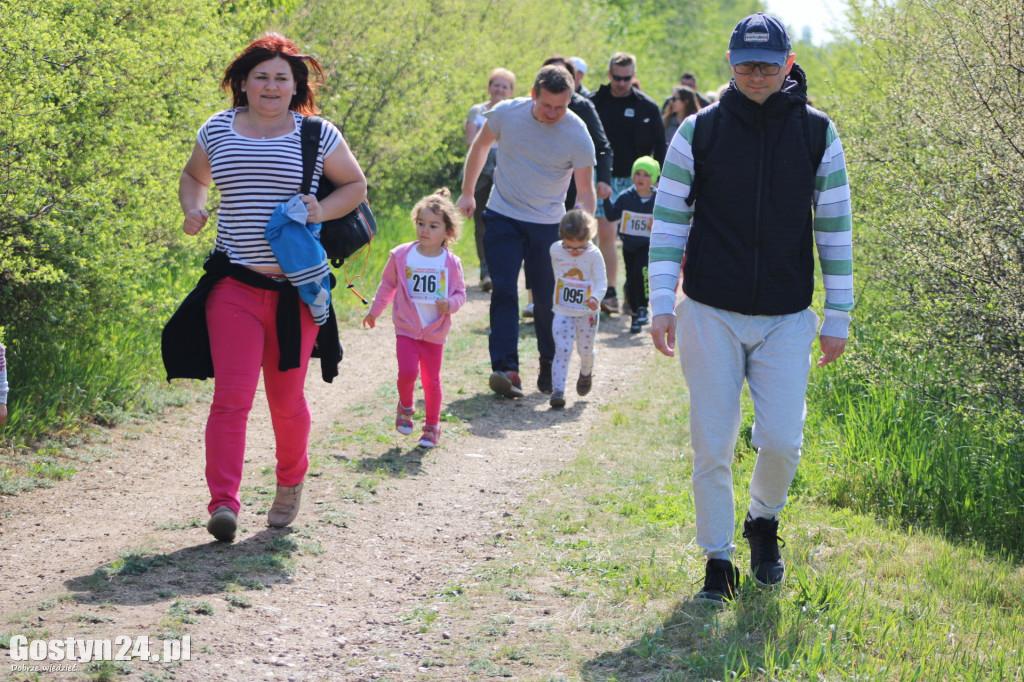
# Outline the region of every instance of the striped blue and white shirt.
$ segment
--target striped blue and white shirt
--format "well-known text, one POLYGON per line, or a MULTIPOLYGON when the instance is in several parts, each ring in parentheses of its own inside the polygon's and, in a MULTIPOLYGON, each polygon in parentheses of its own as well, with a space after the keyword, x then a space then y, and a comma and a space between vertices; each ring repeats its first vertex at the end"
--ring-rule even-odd
MULTIPOLYGON (((304 116, 293 111, 295 130, 283 136, 267 139, 247 138, 236 132, 233 125, 238 108, 217 112, 200 128, 197 138, 199 144, 209 157, 213 180, 221 196, 217 225, 216 249, 227 254, 231 262, 247 266, 277 266, 278 262, 264 234, 267 224, 276 207, 299 193, 302 180, 302 162, 300 129, 304 116)), ((342 138, 335 126, 326 121, 323 125, 311 192, 316 192, 325 159, 339 146, 342 138)))

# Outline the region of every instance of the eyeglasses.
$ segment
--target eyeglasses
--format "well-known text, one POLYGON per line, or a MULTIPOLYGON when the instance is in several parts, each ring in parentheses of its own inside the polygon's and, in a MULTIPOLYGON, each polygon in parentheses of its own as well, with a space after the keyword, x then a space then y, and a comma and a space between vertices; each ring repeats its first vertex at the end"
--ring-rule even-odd
POLYGON ((577 247, 571 247, 563 243, 562 246, 563 249, 571 253, 576 253, 585 251, 588 247, 586 245, 577 247))
POLYGON ((741 75, 752 75, 755 69, 759 70, 762 76, 774 76, 778 74, 782 68, 781 65, 761 63, 762 62, 745 62, 733 66, 735 73, 741 75))
POLYGON ((619 76, 614 74, 610 74, 612 79, 613 80, 619 82, 631 82, 636 74, 632 74, 624 76, 619 76))

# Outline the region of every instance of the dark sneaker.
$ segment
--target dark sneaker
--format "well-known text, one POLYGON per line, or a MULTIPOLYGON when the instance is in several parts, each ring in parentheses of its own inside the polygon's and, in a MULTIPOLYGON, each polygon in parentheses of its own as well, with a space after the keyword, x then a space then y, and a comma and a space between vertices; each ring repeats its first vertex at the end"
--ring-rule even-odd
POLYGON ((721 604, 734 600, 740 580, 739 572, 730 560, 710 559, 706 563, 705 580, 702 590, 694 596, 693 601, 721 604))
POLYGON ((593 375, 586 375, 580 374, 577 381, 576 387, 576 391, 579 396, 584 396, 588 394, 592 387, 593 375))
POLYGON ((640 320, 639 316, 633 315, 631 321, 631 325, 629 329, 629 334, 639 334, 642 330, 643 324, 640 320))
POLYGON ((480 288, 482 292, 489 292, 493 290, 493 284, 491 278, 488 276, 483 276, 480 281, 480 288))
POLYGON ((207 531, 219 541, 226 542, 232 542, 235 536, 237 525, 237 516, 235 512, 227 506, 220 506, 215 509, 210 518, 207 525, 207 531))
POLYGON ((496 371, 491 374, 489 381, 490 388, 497 394, 510 398, 522 398, 524 394, 518 372, 514 371, 496 371))
POLYGON ((780 553, 780 544, 785 547, 785 543, 778 535, 778 519, 752 518, 748 512, 744 521, 743 532, 743 537, 747 539, 750 547, 751 572, 755 583, 761 587, 774 587, 780 585, 785 577, 785 565, 780 553))
POLYGON ((534 303, 530 302, 524 307, 522 311, 522 318, 534 318, 534 303))
POLYGON ((607 296, 600 302, 600 308, 602 312, 609 314, 619 313, 619 304, 616 296, 607 296))
POLYGON ((649 312, 648 307, 639 307, 637 312, 637 316, 641 325, 646 325, 650 323, 649 312))
POLYGON ((540 392, 549 394, 553 391, 552 376, 552 360, 543 358, 540 358, 539 372, 537 382, 537 387, 540 392))
POLYGON ((566 403, 563 391, 554 391, 551 396, 549 403, 552 408, 563 408, 566 403))

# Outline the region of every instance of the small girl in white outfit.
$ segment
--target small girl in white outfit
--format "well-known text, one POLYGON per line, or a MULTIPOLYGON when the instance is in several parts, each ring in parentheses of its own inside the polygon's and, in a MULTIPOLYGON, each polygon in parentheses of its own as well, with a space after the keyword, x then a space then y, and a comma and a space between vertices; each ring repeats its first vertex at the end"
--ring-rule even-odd
POLYGON ((555 280, 552 329, 556 347, 552 365, 552 381, 553 391, 549 402, 553 408, 562 408, 565 404, 564 391, 574 339, 581 359, 581 368, 576 387, 578 396, 585 396, 591 390, 593 366, 596 355, 596 337, 600 315, 599 306, 607 290, 607 277, 602 253, 591 241, 596 229, 596 219, 580 208, 566 212, 559 225, 560 240, 551 245, 550 252, 555 280))

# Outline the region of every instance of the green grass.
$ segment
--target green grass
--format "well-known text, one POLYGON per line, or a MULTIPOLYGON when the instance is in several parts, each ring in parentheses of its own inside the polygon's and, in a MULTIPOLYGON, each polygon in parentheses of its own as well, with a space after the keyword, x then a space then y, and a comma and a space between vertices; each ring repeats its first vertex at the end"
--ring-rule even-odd
MULTIPOLYGON (((811 412, 807 432, 809 459, 802 490, 819 494, 824 501, 863 512, 897 518, 909 526, 923 526, 939 531, 952 539, 981 542, 990 550, 1024 559, 1024 450, 1024 434, 1015 414, 1004 412, 985 413, 960 409, 955 396, 946 396, 940 382, 933 385, 934 399, 922 397, 921 386, 941 373, 939 368, 914 368, 897 377, 874 376, 850 367, 837 366, 835 370, 814 374, 809 394, 811 412)), ((859 348, 859 352, 871 354, 872 348, 859 348)))
MULTIPOLYGON (((703 561, 696 547, 684 386, 676 364, 651 356, 642 379, 603 413, 602 422, 574 462, 546 480, 522 509, 523 526, 503 541, 511 556, 491 564, 450 602, 454 620, 463 609, 502 613, 559 600, 558 613, 573 614, 562 623, 523 610, 514 627, 497 621, 483 627, 474 641, 456 642, 446 664, 465 667, 467 677, 493 675, 501 668, 522 679, 549 679, 530 672, 537 663, 559 661, 569 680, 608 681, 645 680, 965 680, 1024 679, 1024 573, 1016 562, 993 554, 980 542, 956 542, 930 524, 912 527, 885 508, 861 510, 828 504, 818 490, 823 450, 810 450, 781 526, 790 573, 782 588, 766 592, 745 580, 737 601, 718 611, 689 601, 703 580, 703 561), (482 656, 481 641, 494 641, 482 656)), ((743 442, 735 468, 737 520, 745 510, 754 458, 743 442)), ((746 545, 737 532, 739 564, 747 559, 746 545)))

